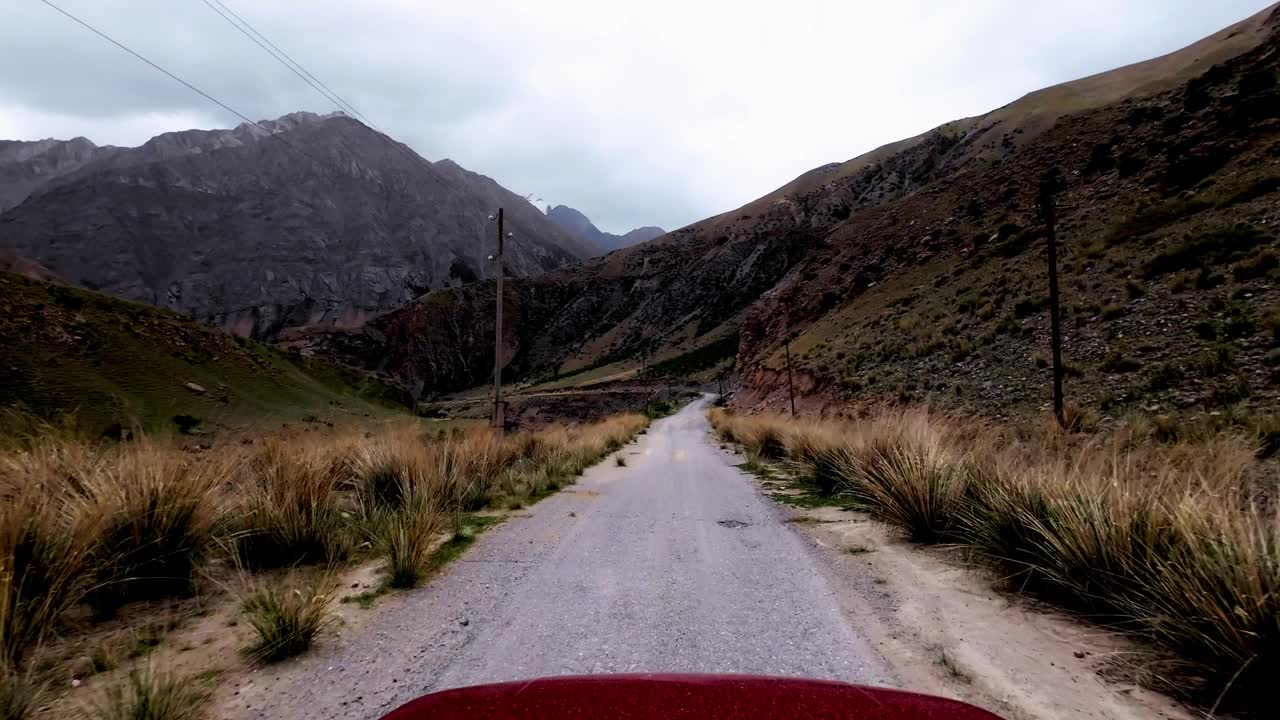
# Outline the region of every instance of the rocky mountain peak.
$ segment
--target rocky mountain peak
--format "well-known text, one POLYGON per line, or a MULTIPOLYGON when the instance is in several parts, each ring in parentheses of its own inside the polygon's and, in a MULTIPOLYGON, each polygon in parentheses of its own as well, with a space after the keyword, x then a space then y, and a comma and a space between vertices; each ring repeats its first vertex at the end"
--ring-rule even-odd
MULTIPOLYGON (((192 314, 243 334, 272 337, 285 328, 316 325, 350 326, 409 301, 422 293, 491 276, 488 214, 496 207, 508 207, 508 225, 518 238, 508 251, 507 272, 517 276, 545 272, 599 253, 594 245, 548 221, 538 210, 491 179, 448 161, 433 164, 344 114, 295 113, 275 120, 231 129, 167 132, 136 148, 114 148, 86 155, 77 163, 47 173, 34 161, 51 156, 53 145, 24 161, 0 160, 0 186, 12 200, 0 207, 0 250, 39 263, 70 282, 192 314), (268 140, 263 129, 284 141, 268 140)), ((0 145, 0 158, 19 155, 20 151, 0 145)))

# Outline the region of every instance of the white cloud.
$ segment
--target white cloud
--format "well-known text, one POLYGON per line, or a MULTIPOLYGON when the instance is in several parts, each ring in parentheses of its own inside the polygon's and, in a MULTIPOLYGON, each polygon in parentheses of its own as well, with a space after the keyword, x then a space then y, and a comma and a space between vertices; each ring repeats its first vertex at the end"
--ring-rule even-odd
MULTIPOLYGON (((675 227, 745 203, 817 165, 844 159, 956 118, 988 111, 1034 89, 1174 50, 1263 8, 1265 0, 1077 0, 1071 3, 1013 0, 867 2, 810 0, 788 2, 665 0, 624 4, 593 1, 526 2, 293 0, 223 0, 383 128, 432 160, 449 157, 518 191, 577 207, 604 229, 618 233, 646 223, 675 227)), ((24 138, 84 135, 98 142, 137 144, 161 129, 234 124, 237 120, 34 0, 6 9, 7 22, 0 29, 0 64, 17 70, 0 74, 0 136, 24 138)), ((271 117, 297 109, 330 111, 332 107, 197 0, 54 0, 252 117, 271 117)))

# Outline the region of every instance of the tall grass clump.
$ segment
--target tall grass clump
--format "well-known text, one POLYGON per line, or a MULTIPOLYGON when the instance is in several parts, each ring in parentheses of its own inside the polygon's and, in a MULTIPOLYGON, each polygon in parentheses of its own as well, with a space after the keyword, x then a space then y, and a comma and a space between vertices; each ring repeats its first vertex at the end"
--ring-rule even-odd
POLYGON ((89 546, 77 531, 75 520, 54 497, 46 494, 38 487, 31 487, 3 497, 3 507, 0 511, 0 668, 16 668, 30 649, 38 645, 57 630, 65 613, 83 598, 90 585, 89 546))
POLYGON ((240 505, 235 508, 236 544, 239 562, 253 568, 283 567, 303 563, 335 562, 347 558, 352 546, 351 512, 344 510, 345 500, 339 487, 345 482, 344 465, 336 462, 323 446, 307 444, 290 445, 275 441, 243 464, 236 492, 240 505))
POLYGON ((1142 639, 1158 651, 1180 658, 1187 680, 1197 680, 1208 698, 1245 703, 1264 699, 1269 678, 1280 677, 1280 513, 1271 490, 1257 486, 1258 463, 1252 439, 1223 434, 1172 443, 1162 442, 1140 425, 1125 426, 1105 434, 1085 435, 1042 428, 1020 433, 925 411, 890 411, 858 422, 798 422, 782 416, 739 416, 716 408, 709 414, 718 433, 753 450, 772 437, 782 437, 787 459, 806 464, 820 484, 845 494, 876 518, 920 542, 959 544, 1002 570, 1014 590, 1028 592, 1142 639))
POLYGON ((198 571, 215 544, 215 528, 221 512, 216 494, 231 470, 226 457, 192 458, 173 448, 142 440, 112 450, 89 478, 82 502, 82 527, 91 529, 94 535, 91 561, 97 580, 87 599, 101 612, 108 612, 129 601, 190 593, 198 571))
POLYGON ((243 651, 250 658, 268 663, 277 662, 300 654, 308 650, 316 637, 331 621, 330 607, 336 594, 331 582, 326 579, 313 586, 287 583, 283 586, 263 585, 252 589, 242 597, 242 608, 255 634, 254 642, 243 651))
POLYGON ((722 441, 740 443, 748 454, 754 454, 766 459, 778 459, 786 456, 786 446, 783 439, 788 436, 787 421, 782 416, 766 415, 737 415, 726 409, 714 408, 709 412, 721 420, 717 423, 722 441))
POLYGON ((446 524, 443 509, 450 492, 443 487, 442 478, 432 473, 440 468, 432 452, 411 437, 400 436, 396 440, 368 448, 357 459, 357 498, 362 526, 371 543, 386 563, 386 582, 391 588, 405 589, 415 587, 430 568, 432 553, 446 524))
POLYGON ((106 687, 98 700, 81 710, 80 716, 85 720, 196 720, 205 716, 204 710, 212 695, 207 684, 188 678, 180 677, 145 667, 132 671, 122 680, 106 687))
POLYGON ((432 555, 442 537, 442 533, 447 525, 443 513, 423 500, 412 501, 405 509, 388 513, 376 521, 373 532, 375 544, 386 561, 387 585, 393 588, 406 589, 415 587, 431 568, 432 555))
POLYGON ((963 465, 953 462, 939 447, 928 444, 914 446, 909 438, 900 436, 873 439, 860 451, 847 456, 851 461, 841 473, 852 480, 847 484, 849 494, 860 505, 887 522, 906 531, 910 539, 919 542, 938 542, 949 539, 958 520, 959 502, 965 491, 966 476, 963 465))

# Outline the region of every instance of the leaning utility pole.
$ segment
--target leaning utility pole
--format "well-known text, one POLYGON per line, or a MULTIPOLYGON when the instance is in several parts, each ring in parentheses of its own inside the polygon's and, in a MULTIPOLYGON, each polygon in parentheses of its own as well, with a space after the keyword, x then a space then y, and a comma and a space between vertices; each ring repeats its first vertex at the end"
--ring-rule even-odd
POLYGON ((503 434, 505 426, 504 408, 501 397, 502 351, 503 329, 503 282, 504 268, 503 263, 504 237, 504 208, 499 208, 497 212, 497 234, 496 271, 495 342, 494 387, 494 403, 493 422, 499 437, 503 434))
POLYGON ((1039 201, 1041 214, 1046 225, 1051 335, 1052 373, 1054 414, 1060 426, 1066 427, 1064 408, 1063 375, 1062 357, 1056 236, 1055 227, 1055 196, 1062 181, 1060 174, 1050 171, 1041 179, 1039 201))
POLYGON ((788 387, 790 406, 790 412, 793 417, 796 415, 795 405, 794 388, 793 384, 791 359, 789 351, 789 337, 784 340, 784 351, 786 360, 786 364, 788 387))

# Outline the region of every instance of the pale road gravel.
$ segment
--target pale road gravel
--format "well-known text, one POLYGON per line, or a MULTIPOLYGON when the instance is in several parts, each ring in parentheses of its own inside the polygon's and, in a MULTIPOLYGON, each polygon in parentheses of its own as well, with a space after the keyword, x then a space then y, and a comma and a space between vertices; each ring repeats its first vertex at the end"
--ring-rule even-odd
POLYGON ((888 665, 842 611, 838 597, 820 570, 817 549, 785 521, 786 512, 772 503, 709 437, 705 398, 660 421, 622 451, 627 466, 617 466, 612 455, 573 485, 482 535, 476 544, 425 588, 389 600, 361 630, 330 641, 295 663, 249 675, 221 704, 226 717, 280 720, 374 719, 416 696, 451 687, 565 674, 657 672, 742 673, 797 676, 896 686, 888 665))

